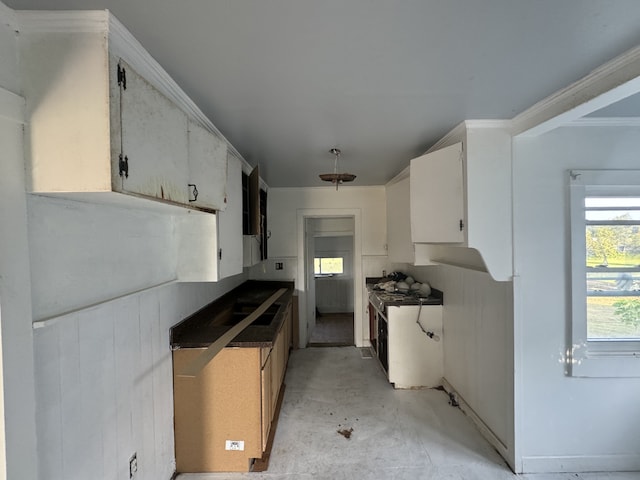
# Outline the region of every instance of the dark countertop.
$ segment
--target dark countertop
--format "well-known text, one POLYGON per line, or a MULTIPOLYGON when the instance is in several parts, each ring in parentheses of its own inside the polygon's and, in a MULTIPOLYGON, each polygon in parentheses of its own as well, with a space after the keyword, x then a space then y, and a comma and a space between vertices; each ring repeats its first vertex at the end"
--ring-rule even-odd
POLYGON ((375 296, 373 303, 378 308, 390 306, 425 305, 443 305, 443 292, 432 287, 429 297, 421 296, 419 293, 410 291, 406 293, 398 292, 387 292, 383 290, 374 289, 374 285, 390 279, 375 277, 371 278, 367 276, 366 283, 369 294, 375 296))
POLYGON ((266 300, 280 288, 287 288, 286 292, 273 304, 278 306, 273 319, 268 325, 258 325, 250 324, 227 345, 231 347, 270 347, 285 317, 287 307, 292 300, 294 289, 294 282, 270 281, 256 281, 250 280, 212 302, 172 327, 170 336, 172 349, 187 348, 206 348, 241 320, 225 325, 225 319, 230 318, 238 303, 250 307, 257 307, 266 300))

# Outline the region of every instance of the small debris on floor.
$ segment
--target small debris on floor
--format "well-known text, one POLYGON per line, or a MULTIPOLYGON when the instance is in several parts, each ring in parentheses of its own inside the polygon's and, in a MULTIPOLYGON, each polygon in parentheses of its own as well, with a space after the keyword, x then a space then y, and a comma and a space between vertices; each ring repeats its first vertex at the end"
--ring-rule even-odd
POLYGON ((337 430, 337 434, 338 433, 343 436, 347 439, 350 439, 351 435, 353 431, 353 428, 349 428, 351 429, 345 429, 337 430))
POLYGON ((455 395, 453 392, 449 392, 449 404, 453 407, 459 407, 459 404, 455 397, 455 395))

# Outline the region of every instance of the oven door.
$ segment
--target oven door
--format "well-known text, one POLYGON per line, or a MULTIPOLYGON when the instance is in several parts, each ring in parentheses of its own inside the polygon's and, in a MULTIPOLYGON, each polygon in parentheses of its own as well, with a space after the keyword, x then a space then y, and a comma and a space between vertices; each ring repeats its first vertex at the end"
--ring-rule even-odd
POLYGON ((388 373, 388 327, 387 320, 380 312, 376 311, 377 319, 377 345, 378 347, 377 352, 379 360, 384 370, 388 373))

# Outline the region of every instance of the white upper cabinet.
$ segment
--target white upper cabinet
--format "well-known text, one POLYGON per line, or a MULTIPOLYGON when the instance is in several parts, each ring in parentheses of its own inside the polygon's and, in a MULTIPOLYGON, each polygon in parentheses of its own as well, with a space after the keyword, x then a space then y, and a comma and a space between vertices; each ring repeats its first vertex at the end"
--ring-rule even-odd
MULTIPOLYGON (((219 211, 227 208, 227 182, 229 178, 227 174, 228 163, 227 158, 227 144, 216 135, 201 126, 196 122, 190 119, 188 128, 189 190, 189 202, 198 207, 207 208, 219 211)), ((228 164, 239 162, 236 158, 228 164)), ((235 190, 241 189, 241 184, 238 188, 234 187, 235 190)), ((242 181, 238 178, 237 183, 242 181)), ((235 176, 232 181, 236 181, 235 176)))
POLYGON ((513 274, 512 245, 511 182, 511 133, 502 121, 465 121, 446 136, 424 155, 412 160, 410 166, 410 191, 411 237, 416 252, 420 252, 420 264, 435 262, 477 265, 477 261, 471 258, 479 253, 481 261, 495 280, 510 280, 513 274), (449 247, 468 247, 453 249, 449 247))
POLYGON ((464 243, 464 221, 463 162, 463 153, 462 142, 411 160, 410 167, 410 194, 411 238, 414 243, 464 243))
POLYGON ((227 208, 223 211, 218 212, 219 252, 220 279, 243 272, 243 238, 242 215, 242 163, 234 156, 229 153, 227 167, 227 187, 228 191, 227 202, 227 208))
POLYGON ((55 194, 78 200, 153 206, 138 199, 154 200, 156 205, 164 204, 211 212, 226 208, 226 142, 214 133, 215 128, 179 87, 118 21, 107 12, 25 12, 19 12, 20 33, 18 37, 24 92, 27 103, 27 121, 25 129, 27 188, 30 193, 55 194))
MULTIPOLYGON (((119 98, 112 98, 112 102, 118 102, 120 110, 121 152, 111 161, 117 161, 119 168, 119 177, 115 179, 114 190, 187 205, 189 198, 188 184, 190 175, 188 157, 190 144, 187 131, 188 120, 187 115, 124 62, 120 60, 117 68, 122 79, 119 83, 119 98), (124 164, 120 170, 121 159, 124 164)), ((117 143, 112 150, 118 151, 117 143)))
POLYGON ((387 216, 387 242, 388 260, 391 262, 397 262, 414 263, 414 251, 411 237, 410 214, 409 208, 410 202, 410 180, 406 169, 401 178, 396 178, 386 186, 387 216))
POLYGON ((226 172, 228 189, 227 208, 213 215, 191 212, 187 215, 180 215, 175 218, 178 243, 177 277, 178 281, 189 282, 206 282, 217 281, 243 272, 242 212, 242 168, 241 161, 232 155, 228 155, 226 172))
POLYGON ((418 266, 435 264, 430 255, 429 245, 413 243, 411 237, 410 198, 410 187, 409 166, 404 171, 389 182, 385 187, 386 191, 387 211, 387 242, 388 258, 390 262, 399 263, 407 263, 418 266))

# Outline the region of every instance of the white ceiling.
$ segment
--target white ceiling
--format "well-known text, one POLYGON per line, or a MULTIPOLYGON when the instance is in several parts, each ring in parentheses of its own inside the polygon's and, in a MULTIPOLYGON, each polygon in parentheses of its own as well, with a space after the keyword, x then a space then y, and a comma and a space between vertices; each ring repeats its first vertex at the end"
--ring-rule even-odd
POLYGON ((259 164, 262 176, 270 187, 324 185, 316 175, 334 170, 330 147, 337 146, 342 150, 341 170, 358 175, 353 185, 382 185, 464 119, 509 119, 547 96, 588 74, 591 70, 640 43, 640 0, 138 0, 3 0, 14 9, 109 9, 133 34, 180 85, 251 165, 259 164))

